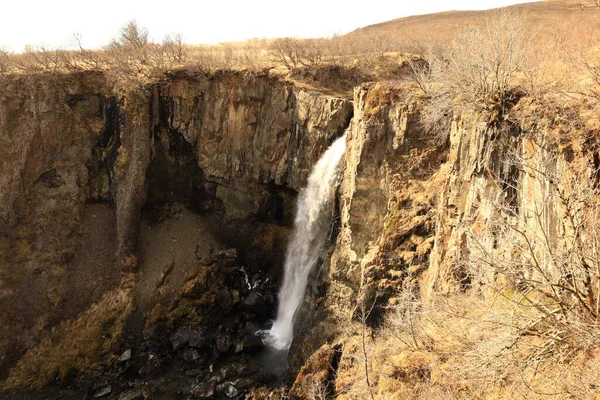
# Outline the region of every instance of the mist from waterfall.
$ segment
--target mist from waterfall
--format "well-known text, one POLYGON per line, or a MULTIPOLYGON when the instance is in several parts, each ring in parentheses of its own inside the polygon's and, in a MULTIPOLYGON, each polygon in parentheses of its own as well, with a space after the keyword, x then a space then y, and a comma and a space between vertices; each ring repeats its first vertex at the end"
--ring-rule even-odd
POLYGON ((333 205, 336 189, 340 181, 339 165, 346 148, 346 133, 333 143, 322 156, 314 167, 308 179, 307 187, 301 192, 299 196, 292 237, 287 250, 284 271, 283 283, 279 293, 279 299, 277 315, 272 327, 269 331, 265 332, 265 343, 274 349, 283 350, 289 349, 293 338, 294 315, 302 301, 306 288, 309 274, 316 264, 328 238, 333 220, 333 205))

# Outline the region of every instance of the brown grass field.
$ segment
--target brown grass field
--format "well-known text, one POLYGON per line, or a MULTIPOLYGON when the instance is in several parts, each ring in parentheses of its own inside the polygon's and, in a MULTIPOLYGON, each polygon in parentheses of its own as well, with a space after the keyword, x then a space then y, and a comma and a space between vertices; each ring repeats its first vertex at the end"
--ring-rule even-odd
MULTIPOLYGON (((345 35, 356 40, 366 37, 393 37, 399 40, 401 38, 409 43, 428 42, 447 44, 453 40, 461 27, 468 25, 484 26, 489 10, 481 11, 452 11, 400 18, 361 28, 345 35)), ((575 33, 579 35, 584 35, 600 27, 600 8, 591 2, 583 5, 581 1, 569 0, 548 0, 536 2, 519 4, 508 7, 518 13, 523 15, 530 30, 537 33, 540 39, 545 42, 551 43, 560 35, 575 33)))

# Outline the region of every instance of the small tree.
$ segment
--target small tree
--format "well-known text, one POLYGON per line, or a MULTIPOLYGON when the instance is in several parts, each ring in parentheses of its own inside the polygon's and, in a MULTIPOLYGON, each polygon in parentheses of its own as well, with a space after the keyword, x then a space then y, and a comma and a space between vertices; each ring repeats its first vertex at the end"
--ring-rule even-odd
POLYGON ((149 43, 148 38, 148 30, 144 27, 140 27, 136 20, 130 20, 126 25, 121 28, 120 35, 117 39, 113 40, 109 46, 113 46, 120 47, 130 48, 138 50, 143 48, 149 43))
POLYGON ((300 62, 300 48, 298 40, 297 38, 285 38, 275 39, 269 47, 270 57, 273 62, 281 64, 290 70, 299 66, 300 62))
POLYGON ((162 45, 162 50, 166 56, 169 61, 176 64, 184 63, 186 58, 187 54, 183 40, 182 34, 167 34, 163 40, 162 45))
POLYGON ((446 85, 459 100, 472 106, 477 110, 485 110, 490 111, 499 107, 502 113, 510 101, 515 87, 515 73, 524 65, 533 35, 526 30, 523 18, 508 9, 501 9, 491 14, 484 29, 473 26, 467 27, 460 32, 458 39, 454 41, 447 54, 446 85))
POLYGON ((81 33, 73 33, 70 39, 70 47, 73 52, 75 61, 74 62, 75 64, 84 68, 93 69, 98 69, 102 68, 103 62, 101 55, 97 52, 91 51, 84 48, 83 43, 83 39, 81 33))
POLYGON ((11 52, 8 50, 0 47, 0 76, 3 76, 10 72, 11 66, 11 52))
POLYGON ((109 63, 112 68, 128 74, 135 74, 143 71, 143 69, 148 67, 150 58, 149 49, 148 32, 146 28, 140 27, 136 21, 132 20, 122 27, 119 36, 111 41, 105 48, 107 54, 109 59, 109 63))

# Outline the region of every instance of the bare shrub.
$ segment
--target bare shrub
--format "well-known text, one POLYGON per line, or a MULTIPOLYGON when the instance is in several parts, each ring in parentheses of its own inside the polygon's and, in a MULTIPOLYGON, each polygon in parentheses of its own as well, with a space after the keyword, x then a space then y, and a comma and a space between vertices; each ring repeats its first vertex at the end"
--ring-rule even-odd
POLYGON ((290 71, 300 66, 317 66, 323 64, 327 53, 328 43, 328 39, 300 39, 287 37, 276 39, 270 44, 269 48, 270 58, 272 62, 283 65, 290 71))
POLYGON ((326 46, 326 50, 327 62, 332 65, 339 66, 343 66, 349 63, 350 57, 352 53, 349 47, 350 42, 346 37, 339 35, 334 35, 330 38, 324 40, 324 45, 326 46))
POLYGON ((600 41, 598 38, 599 29, 595 29, 581 32, 573 33, 573 37, 563 38, 559 45, 559 50, 561 54, 563 62, 577 71, 579 75, 579 81, 569 87, 571 93, 585 96, 596 100, 600 100, 600 47, 600 41))
POLYGON ((314 380, 312 385, 309 388, 308 393, 306 393, 307 397, 312 400, 328 400, 331 396, 330 397, 331 390, 326 382, 321 382, 314 380))
POLYGON ((26 45, 23 53, 16 63, 16 67, 24 72, 31 73, 46 71, 54 73, 61 71, 65 65, 64 63, 66 56, 64 51, 59 49, 53 49, 45 45, 26 45))
POLYGON ((0 47, 0 76, 3 76, 9 73, 12 67, 11 52, 8 50, 0 47))
POLYGON ((269 47, 271 59, 273 62, 281 64, 290 70, 296 68, 299 64, 299 51, 298 40, 293 38, 281 38, 273 41, 269 47))
POLYGON ((238 55, 234 46, 230 43, 222 43, 218 45, 208 46, 200 46, 195 49, 191 58, 193 63, 198 67, 205 69, 219 70, 228 69, 233 69, 243 67, 244 57, 238 55))
POLYGON ((420 48, 419 51, 421 58, 417 59, 409 58, 408 64, 410 68, 409 77, 416 84, 426 101, 420 115, 421 121, 428 132, 439 135, 441 137, 448 134, 450 125, 454 112, 454 105, 453 101, 456 95, 445 83, 448 63, 443 54, 438 51, 432 43, 420 48))
POLYGON ((418 296, 413 289, 407 288, 399 293, 395 306, 389 308, 386 329, 408 349, 415 351, 432 349, 432 339, 425 330, 423 324, 425 317, 422 304, 418 296))
POLYGON ((160 73, 171 69, 177 65, 183 65, 186 60, 187 53, 181 34, 173 34, 171 35, 166 35, 161 44, 159 45, 151 45, 148 50, 149 58, 148 62, 155 72, 159 72, 160 73))
POLYGON ((141 50, 149 44, 148 33, 147 29, 138 25, 137 21, 131 20, 126 25, 121 28, 119 37, 112 40, 108 47, 111 48, 125 48, 141 50))
POLYGON ((122 27, 119 36, 111 41, 104 49, 107 62, 113 73, 127 76, 144 75, 150 66, 149 62, 150 54, 147 29, 139 26, 136 21, 132 20, 122 27))
POLYGON ((304 66, 316 66, 321 65, 324 61, 326 49, 326 39, 308 39, 300 41, 300 63, 304 66))
POLYGON ((149 39, 149 35, 147 29, 138 25, 137 21, 131 21, 122 27, 119 36, 105 46, 100 58, 102 63, 114 79, 122 82, 131 81, 143 82, 161 75, 178 65, 183 65, 188 54, 181 35, 176 34, 166 35, 161 44, 152 43, 149 39))
POLYGON ((103 69, 105 63, 102 56, 99 52, 89 50, 84 48, 82 40, 82 35, 79 33, 73 33, 70 40, 70 47, 72 50, 73 63, 78 67, 84 69, 88 69, 99 70, 103 69))
MULTIPOLYGON (((448 135, 453 114, 459 113, 465 109, 487 113, 491 121, 499 121, 502 117, 518 100, 520 90, 517 72, 524 69, 529 58, 530 45, 534 35, 527 30, 523 17, 508 9, 499 9, 488 16, 485 28, 470 26, 463 28, 456 39, 444 54, 440 54, 430 49, 425 51, 424 57, 427 62, 424 66, 412 66, 412 78, 428 101, 422 114, 425 127, 430 131, 443 135, 448 135)), ((535 84, 538 75, 531 73, 529 83, 535 84)))
MULTIPOLYGON (((571 169, 545 138, 543 146, 530 140, 528 156, 522 156, 516 150, 504 155, 504 169, 511 171, 508 178, 501 178, 488 171, 496 181, 500 191, 480 190, 481 201, 494 206, 494 210, 486 221, 475 227, 468 225, 469 251, 463 255, 461 263, 469 275, 469 286, 473 291, 480 290, 483 297, 481 304, 490 308, 485 313, 486 329, 498 332, 476 340, 466 337, 461 360, 468 360, 457 364, 453 374, 471 381, 475 375, 505 382, 519 380, 521 389, 534 395, 545 395, 563 398, 576 392, 578 396, 589 397, 594 388, 574 382, 574 377, 590 373, 589 368, 580 374, 577 357, 598 348, 600 341, 598 330, 600 306, 600 236, 600 193, 595 182, 598 170, 594 167, 571 169), (530 193, 525 199, 516 197, 519 192, 530 193), (546 385, 549 379, 556 380, 556 385, 546 385), (525 181, 528 187, 521 187, 525 181)), ((454 306, 456 316, 465 315, 454 306)), ((471 317, 474 323, 481 323, 477 317, 471 317)))
POLYGON ((164 37, 161 47, 161 50, 171 65, 176 64, 181 64, 185 63, 187 52, 184 43, 183 38, 181 34, 169 34, 164 37))
MULTIPOLYGON (((386 324, 368 350, 370 359, 377 360, 371 370, 374 391, 385 394, 389 398, 427 398, 450 399, 489 398, 521 398, 534 399, 593 398, 595 383, 599 376, 596 366, 599 354, 575 348, 563 348, 556 352, 557 348, 546 346, 550 337, 539 336, 532 327, 537 321, 537 311, 523 303, 520 294, 504 290, 486 297, 476 292, 457 293, 452 295, 436 294, 423 305, 416 296, 399 294, 399 300, 408 299, 408 306, 401 301, 389 308, 386 324)), ((348 388, 348 398, 361 398, 353 395, 362 389, 357 386, 348 388)), ((353 373, 358 374, 362 368, 357 363, 353 373)), ((556 333, 554 340, 559 341, 561 336, 556 333)))
POLYGON ((502 110, 506 107, 506 102, 511 100, 510 96, 515 88, 515 73, 524 66, 532 36, 526 29, 523 18, 508 9, 500 9, 489 16, 485 29, 472 26, 464 29, 460 32, 458 39, 453 42, 446 57, 447 61, 446 78, 445 84, 452 93, 463 102, 471 105, 477 110, 491 110, 499 106, 502 110))
MULTIPOLYGON (((540 195, 517 207, 512 200, 498 210, 502 216, 491 221, 489 228, 494 237, 510 238, 511 247, 510 253, 494 251, 473 236, 474 242, 479 244, 481 265, 488 265, 518 289, 526 302, 543 316, 545 321, 552 320, 554 326, 560 326, 567 331, 574 322, 596 325, 600 321, 600 235, 600 195, 591 180, 599 173, 595 170, 571 171, 567 176, 568 181, 564 182, 564 171, 556 167, 561 164, 559 156, 544 149, 544 159, 536 163, 515 153, 507 163, 511 163, 516 173, 529 177, 530 183, 540 195)), ((513 182, 501 181, 508 196, 518 190, 513 182)))
POLYGON ((242 64, 251 70, 255 71, 264 68, 272 66, 268 58, 268 53, 266 41, 263 39, 253 39, 244 43, 240 51, 241 51, 242 64))

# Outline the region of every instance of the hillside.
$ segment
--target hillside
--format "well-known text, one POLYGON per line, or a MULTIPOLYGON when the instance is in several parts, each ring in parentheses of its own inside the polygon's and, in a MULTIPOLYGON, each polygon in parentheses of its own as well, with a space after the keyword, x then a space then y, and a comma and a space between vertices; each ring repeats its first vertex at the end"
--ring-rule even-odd
MULTIPOLYGON (((460 28, 470 25, 484 26, 486 19, 489 15, 489 10, 481 11, 452 11, 395 19, 358 29, 345 35, 354 40, 360 40, 365 37, 390 37, 398 41, 403 40, 408 43, 429 42, 444 44, 451 42, 456 36, 460 28)), ((559 33, 566 35, 574 32, 578 35, 589 35, 593 29, 598 29, 600 22, 600 8, 595 6, 592 0, 588 2, 589 7, 581 7, 586 1, 564 0, 547 0, 543 1, 513 5, 507 8, 523 15, 527 28, 538 33, 540 40, 546 43, 553 43, 559 33)))

